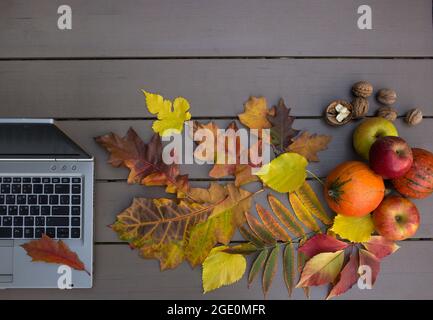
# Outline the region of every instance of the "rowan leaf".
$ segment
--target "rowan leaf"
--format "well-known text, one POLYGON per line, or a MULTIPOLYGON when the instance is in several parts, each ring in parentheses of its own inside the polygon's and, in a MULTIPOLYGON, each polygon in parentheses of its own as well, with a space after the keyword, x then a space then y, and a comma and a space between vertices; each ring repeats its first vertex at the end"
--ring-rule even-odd
POLYGON ((253 244, 249 242, 247 243, 243 243, 231 246, 224 250, 222 251, 224 252, 232 254, 239 254, 248 255, 252 253, 256 252, 260 249, 253 244))
MULTIPOLYGON (((183 200, 179 201, 178 203, 171 199, 166 199, 162 198, 158 199, 134 198, 131 206, 126 209, 117 216, 116 222, 112 225, 112 229, 117 233, 120 239, 129 242, 131 246, 140 250, 141 255, 145 258, 158 259, 160 263, 161 270, 169 269, 177 267, 185 258, 194 266, 197 262, 197 258, 185 255, 185 249, 188 244, 188 237, 192 227, 206 220, 212 210, 214 205, 207 206, 183 200)), ((202 244, 196 248, 204 249, 204 253, 196 252, 196 256, 203 257, 209 247, 202 244)), ((201 234, 209 230, 204 227, 201 234)))
POLYGON ((254 281, 258 274, 263 268, 265 264, 269 251, 269 249, 265 248, 267 249, 262 249, 258 255, 256 257, 253 263, 249 272, 248 279, 248 286, 250 286, 253 281, 254 281))
MULTIPOLYGON (((302 252, 298 250, 297 253, 297 268, 299 273, 302 274, 303 268, 304 268, 307 261, 307 257, 302 252)), ((306 297, 308 300, 310 297, 310 288, 306 286, 307 287, 303 287, 303 290, 306 297)), ((300 245, 304 244, 303 243, 301 240, 300 245)))
POLYGON ((333 237, 325 234, 316 234, 305 242, 302 246, 300 246, 298 250, 304 254, 308 259, 320 253, 327 252, 333 252, 337 251, 342 250, 348 247, 348 244, 333 237))
POLYGON ((188 188, 188 180, 187 175, 180 175, 178 164, 173 164, 169 165, 165 164, 162 158, 162 145, 161 138, 155 133, 147 144, 143 142, 134 129, 130 128, 124 138, 112 133, 94 138, 96 142, 105 148, 110 154, 109 163, 115 167, 125 167, 129 169, 128 183, 139 183, 148 186, 156 185, 161 186, 166 185, 172 193, 178 190, 186 192, 188 188))
POLYGON ((331 231, 332 231, 339 235, 339 236, 352 242, 365 242, 370 239, 371 235, 374 231, 374 225, 370 214, 366 215, 362 217, 352 217, 341 215, 340 214, 335 217, 333 227, 332 225, 331 231))
POLYGON ((37 240, 33 240, 29 242, 22 244, 21 246, 27 253, 31 257, 33 262, 41 262, 59 264, 66 265, 76 270, 80 271, 84 271, 89 274, 85 267, 83 263, 75 252, 71 251, 69 247, 62 240, 56 241, 47 236, 44 233, 41 238, 37 240))
POLYGON ((303 185, 298 189, 294 192, 307 210, 315 217, 319 219, 323 223, 326 225, 332 224, 332 220, 327 214, 316 194, 309 183, 306 180, 303 185))
POLYGON ((296 219, 294 214, 291 211, 291 210, 282 204, 281 201, 271 194, 268 194, 268 201, 271 207, 273 212, 291 233, 292 233, 297 237, 302 237, 306 235, 302 227, 296 219))
POLYGON ((309 259, 303 269, 300 280, 296 287, 319 286, 325 284, 334 282, 340 271, 342 267, 344 259, 344 250, 340 250, 335 252, 329 252, 321 253, 309 259))
POLYGON ((297 218, 308 228, 313 231, 317 232, 320 231, 320 227, 315 220, 312 215, 304 205, 299 198, 295 193, 289 193, 289 201, 297 218))
POLYGON ((378 274, 380 270, 380 260, 372 253, 363 249, 359 249, 359 265, 362 266, 368 266, 371 271, 371 285, 374 285, 376 281, 378 274))
POLYGON ((246 260, 244 256, 240 254, 232 254, 223 252, 223 250, 227 249, 227 245, 213 248, 209 255, 203 263, 203 269, 202 278, 204 294, 223 286, 229 285, 241 279, 245 272, 246 268, 246 260))
POLYGON ((190 108, 189 102, 183 97, 177 97, 173 103, 169 100, 164 99, 161 95, 150 93, 144 90, 141 90, 145 96, 147 107, 150 113, 157 115, 158 120, 154 121, 152 127, 153 131, 157 133, 161 136, 168 136, 174 133, 178 134, 182 132, 184 122, 190 119, 191 115, 188 111, 190 108))
POLYGON ((370 252, 376 256, 379 260, 393 253, 399 249, 400 247, 393 241, 387 239, 381 236, 371 236, 371 237, 367 242, 363 242, 362 245, 370 252))
POLYGON ((293 143, 288 146, 287 151, 298 153, 304 156, 308 161, 317 162, 319 161, 317 154, 319 151, 326 150, 328 145, 331 140, 331 136, 312 134, 307 131, 303 131, 293 142, 293 143))
POLYGON ((354 250, 350 256, 349 260, 344 267, 341 272, 338 280, 329 293, 326 299, 330 299, 334 297, 338 296, 348 291, 357 281, 359 277, 358 273, 359 261, 358 252, 354 250))
POLYGON ((272 124, 268 121, 267 116, 269 112, 266 99, 263 97, 257 97, 251 96, 245 104, 244 103, 245 111, 238 115, 240 122, 247 127, 251 129, 258 129, 271 128, 272 124))
POLYGON ((267 259, 264 269, 263 273, 262 284, 264 296, 266 298, 268 292, 271 286, 277 270, 278 266, 278 258, 280 250, 280 246, 275 246, 272 250, 267 259))
POLYGON ((285 150, 291 143, 293 138, 297 136, 300 131, 292 128, 292 125, 295 119, 295 118, 289 115, 291 109, 287 108, 285 104, 283 99, 280 99, 277 105, 272 107, 271 114, 267 116, 268 121, 273 125, 270 130, 271 138, 271 143, 275 146, 281 150, 285 150))
POLYGON ((240 233, 244 239, 250 242, 254 245, 259 248, 261 248, 265 246, 265 244, 249 227, 241 226, 238 229, 240 233))
POLYGON ((247 212, 245 212, 245 216, 248 224, 251 229, 258 238, 267 244, 274 244, 276 241, 273 236, 271 232, 251 214, 247 212))
POLYGON ((292 153, 286 152, 264 165, 255 173, 262 181, 265 185, 278 192, 283 193, 295 191, 303 184, 306 178, 306 167, 308 163, 304 157, 296 153, 292 153))
POLYGON ((291 240, 291 238, 289 234, 281 226, 275 218, 271 215, 269 211, 265 210, 258 202, 256 205, 256 209, 258 214, 267 230, 269 230, 271 234, 272 234, 275 240, 280 240, 285 242, 291 240))
POLYGON ((294 247, 292 243, 288 243, 285 247, 283 255, 283 274, 285 283, 288 291, 289 297, 291 296, 293 290, 295 278, 295 254, 294 247))

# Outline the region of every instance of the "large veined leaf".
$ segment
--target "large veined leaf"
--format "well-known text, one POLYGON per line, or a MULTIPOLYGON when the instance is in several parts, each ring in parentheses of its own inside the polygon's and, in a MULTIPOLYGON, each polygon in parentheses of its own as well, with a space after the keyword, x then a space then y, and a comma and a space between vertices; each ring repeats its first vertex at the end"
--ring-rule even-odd
POLYGON ((291 296, 294 285, 295 277, 295 251, 294 247, 292 243, 288 243, 285 247, 283 255, 283 274, 285 283, 288 291, 289 297, 291 296))
POLYGON ((275 246, 271 251, 271 252, 268 257, 264 268, 262 282, 263 291, 265 298, 270 288, 276 273, 278 265, 278 258, 280 251, 280 246, 275 246))
POLYGON ((315 217, 319 219, 320 221, 326 225, 330 225, 333 221, 327 214, 316 194, 310 185, 306 180, 303 185, 298 189, 294 192, 299 199, 307 210, 315 217))
POLYGON ((359 277, 358 273, 359 261, 358 252, 354 249, 348 261, 342 270, 339 278, 337 282, 333 287, 326 298, 329 299, 342 294, 349 290, 357 281, 359 277))
POLYGON ((306 167, 308 163, 304 157, 296 153, 286 152, 261 167, 255 174, 261 179, 264 184, 272 189, 281 193, 293 192, 302 186, 306 178, 306 167))
POLYGON ((348 244, 333 237, 325 234, 316 234, 316 235, 307 240, 305 243, 300 246, 298 250, 304 254, 308 259, 320 253, 327 252, 333 252, 337 251, 342 250, 348 247, 348 244))
POLYGON ((362 244, 367 250, 373 254, 379 259, 381 259, 393 253, 400 248, 395 242, 387 239, 381 236, 372 236, 367 242, 363 242, 362 244))
POLYGON ((240 254, 233 254, 225 253, 226 246, 214 247, 209 255, 203 263, 203 269, 202 280, 204 293, 211 291, 223 286, 231 284, 241 279, 245 272, 246 268, 246 260, 244 256, 240 254))
POLYGON ((371 235, 374 231, 374 225, 370 214, 362 217, 354 217, 344 216, 339 214, 335 217, 333 226, 330 230, 339 235, 339 236, 352 242, 365 242, 370 239, 371 235))
POLYGON ((293 143, 288 146, 287 151, 295 152, 300 154, 304 156, 308 161, 318 162, 319 160, 317 153, 320 151, 327 149, 328 144, 331 140, 331 136, 311 134, 307 131, 303 131, 300 135, 299 134, 293 142, 293 143))
POLYGON ((177 97, 173 103, 169 100, 164 99, 161 95, 150 93, 143 90, 142 91, 145 96, 147 107, 150 113, 157 115, 158 120, 155 120, 152 126, 153 131, 163 136, 168 136, 174 133, 182 133, 184 122, 190 119, 191 115, 188 111, 190 108, 189 102, 183 97, 177 97))
MULTIPOLYGON (((158 199, 134 198, 131 206, 126 209, 117 216, 116 222, 112 225, 112 229, 117 232, 120 239, 127 241, 135 248, 140 249, 141 255, 145 258, 159 259, 161 270, 177 267, 186 257, 194 266, 197 262, 189 256, 185 256, 185 249, 188 244, 188 235, 192 227, 206 220, 213 208, 212 206, 207 206, 182 200, 178 203, 170 199, 158 199)), ((202 244, 195 249, 204 248, 209 248, 202 244)), ((208 235, 213 235, 207 229, 208 235)))
POLYGON ((317 286, 333 282, 337 277, 342 267, 344 260, 344 250, 340 250, 335 252, 329 252, 321 253, 308 260, 302 271, 301 278, 296 287, 317 286))
POLYGON ((290 193, 289 196, 289 200, 292 207, 298 219, 306 226, 311 230, 316 231, 316 232, 320 230, 320 227, 315 220, 310 212, 304 205, 299 198, 295 193, 290 193))

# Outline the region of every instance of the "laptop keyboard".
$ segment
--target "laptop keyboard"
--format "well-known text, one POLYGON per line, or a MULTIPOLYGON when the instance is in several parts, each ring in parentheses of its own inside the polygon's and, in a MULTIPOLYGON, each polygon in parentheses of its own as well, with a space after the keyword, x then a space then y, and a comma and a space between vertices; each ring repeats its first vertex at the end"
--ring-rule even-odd
POLYGON ((0 178, 0 239, 38 239, 44 234, 52 238, 67 239, 81 238, 82 204, 82 181, 81 177, 70 177, 64 176, 60 177, 16 176, 4 176, 0 178))

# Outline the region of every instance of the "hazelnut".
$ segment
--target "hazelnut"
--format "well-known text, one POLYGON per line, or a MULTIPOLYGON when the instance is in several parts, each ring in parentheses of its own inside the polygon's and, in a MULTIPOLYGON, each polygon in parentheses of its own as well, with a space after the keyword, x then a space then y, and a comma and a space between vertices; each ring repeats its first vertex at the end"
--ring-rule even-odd
POLYGON ((410 110, 406 115, 405 120, 407 124, 412 125, 416 125, 420 123, 422 121, 423 115, 421 110, 417 108, 410 110))
POLYGON ((397 98, 397 95, 395 91, 391 89, 385 88, 379 90, 376 96, 377 100, 384 105, 391 105, 395 103, 397 98))
POLYGON ((353 107, 349 102, 342 100, 336 100, 331 102, 326 109, 325 114, 326 119, 327 123, 333 126, 338 126, 343 125, 351 121, 352 117, 352 113, 353 107))
POLYGON ((367 113, 369 109, 369 103, 367 99, 361 97, 357 97, 353 99, 352 103, 353 111, 352 110, 353 118, 355 119, 364 117, 367 113))
POLYGON ((385 118, 386 119, 390 121, 395 121, 398 115, 396 110, 393 108, 389 106, 383 106, 379 108, 376 115, 379 117, 385 118))
POLYGON ((367 98, 367 97, 371 96, 371 95, 373 91, 373 85, 366 81, 358 81, 360 82, 356 82, 352 87, 352 93, 357 97, 367 98))

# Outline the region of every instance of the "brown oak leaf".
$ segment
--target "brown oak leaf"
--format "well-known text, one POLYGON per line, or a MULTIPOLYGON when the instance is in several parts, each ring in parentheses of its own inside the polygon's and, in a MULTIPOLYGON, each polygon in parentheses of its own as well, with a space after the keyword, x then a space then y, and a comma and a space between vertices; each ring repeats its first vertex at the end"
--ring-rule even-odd
POLYGON ((330 136, 324 135, 312 134, 307 131, 303 131, 293 142, 293 143, 288 146, 287 151, 295 152, 305 157, 309 161, 318 162, 319 160, 317 153, 320 151, 327 149, 327 147, 332 138, 330 136))
POLYGON ((244 103, 245 111, 238 115, 240 122, 247 127, 251 129, 260 129, 271 128, 272 124, 268 121, 267 116, 270 111, 268 108, 266 99, 263 97, 257 97, 251 96, 245 104, 244 103))

